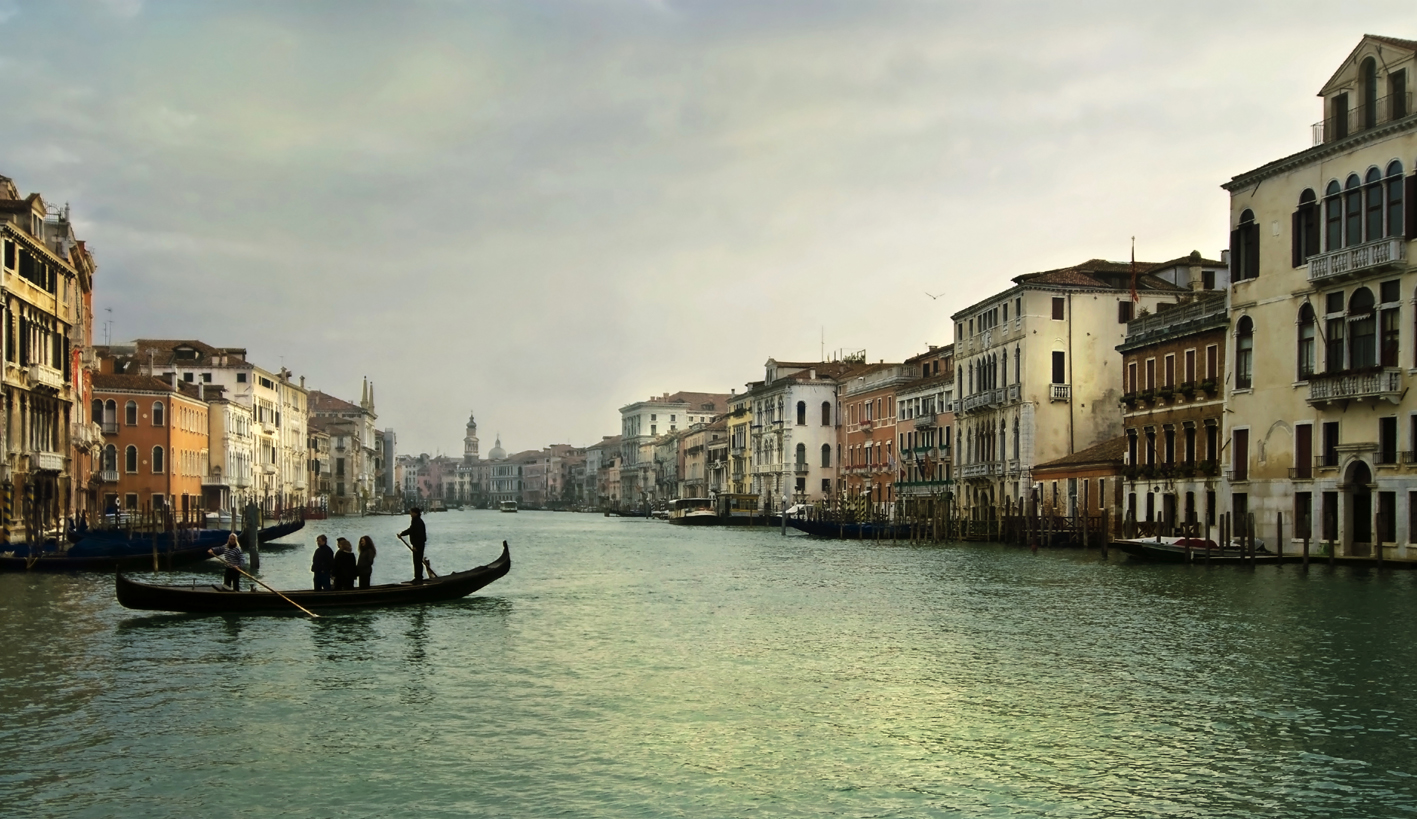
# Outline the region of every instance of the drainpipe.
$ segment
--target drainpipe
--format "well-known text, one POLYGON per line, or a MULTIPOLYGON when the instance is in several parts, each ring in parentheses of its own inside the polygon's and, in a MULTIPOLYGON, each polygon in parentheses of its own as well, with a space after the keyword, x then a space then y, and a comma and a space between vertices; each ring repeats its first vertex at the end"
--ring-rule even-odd
POLYGON ((1073 293, 1068 293, 1068 318, 1067 359, 1068 376, 1070 395, 1067 403, 1069 408, 1068 416, 1069 446, 1069 454, 1073 454, 1075 450, 1074 419, 1074 404, 1077 391, 1073 376, 1072 330, 1074 317, 1072 299, 1073 293))

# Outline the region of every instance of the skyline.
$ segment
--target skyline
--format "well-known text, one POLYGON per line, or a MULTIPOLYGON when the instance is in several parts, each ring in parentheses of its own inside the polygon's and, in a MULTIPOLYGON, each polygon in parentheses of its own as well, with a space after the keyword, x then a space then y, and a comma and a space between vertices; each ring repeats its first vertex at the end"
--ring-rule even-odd
POLYGON ((260 367, 287 367, 314 389, 351 399, 366 376, 378 386, 379 426, 395 429, 402 453, 457 453, 468 411, 511 453, 559 442, 585 446, 619 431, 618 407, 669 391, 727 392, 760 377, 762 361, 815 359, 821 350, 866 350, 869 360, 897 360, 952 340, 950 314, 1005 287, 1013 276, 1101 258, 1125 260, 1136 235, 1138 259, 1161 261, 1196 251, 1215 259, 1228 239, 1228 198, 1219 186, 1236 174, 1309 146, 1319 87, 1364 32, 1412 38, 1406 4, 1376 3, 1352 15, 1362 26, 1335 32, 1316 3, 1198 4, 1162 11, 1104 2, 1080 12, 1030 4, 826 3, 751 4, 650 2, 470 4, 429 0, 400 8, 214 3, 194 7, 111 0, 62 5, 0 0, 4 108, 11 126, 0 167, 22 190, 71 207, 76 229, 96 254, 95 339, 112 311, 112 342, 176 337, 245 348, 260 367))

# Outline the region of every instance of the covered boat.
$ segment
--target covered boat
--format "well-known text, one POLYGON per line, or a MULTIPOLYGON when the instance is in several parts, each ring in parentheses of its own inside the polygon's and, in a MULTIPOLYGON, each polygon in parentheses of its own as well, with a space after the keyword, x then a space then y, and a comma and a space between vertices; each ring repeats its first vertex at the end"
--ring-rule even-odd
POLYGON ((116 574, 116 595, 120 604, 130 609, 191 613, 300 613, 290 600, 308 609, 357 608, 373 608, 444 601, 462 598, 506 575, 511 565, 508 544, 504 541, 502 554, 491 563, 470 570, 448 574, 421 582, 407 582, 374 586, 368 589, 333 591, 291 590, 278 594, 264 590, 235 592, 211 585, 178 586, 149 584, 133 580, 120 573, 116 574))
MULTIPOLYGON (((1180 537, 1164 537, 1160 538, 1136 538, 1113 540, 1110 545, 1137 559, 1158 562, 1248 562, 1249 558, 1239 544, 1233 542, 1229 547, 1222 547, 1214 541, 1206 538, 1180 537)), ((1273 562, 1276 557, 1265 549, 1262 543, 1257 543, 1255 561, 1259 563, 1273 562)))
POLYGON ((719 517, 713 509, 713 501, 708 498, 683 498, 672 500, 667 517, 668 523, 676 525, 714 525, 719 523, 719 517))

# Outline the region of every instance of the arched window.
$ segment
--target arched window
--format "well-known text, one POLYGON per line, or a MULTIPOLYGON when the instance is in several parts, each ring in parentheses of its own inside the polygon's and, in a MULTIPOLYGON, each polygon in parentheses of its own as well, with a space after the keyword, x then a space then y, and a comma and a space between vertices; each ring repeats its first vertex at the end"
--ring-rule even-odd
POLYGON ((1365 241, 1375 241, 1384 237, 1383 217, 1385 208, 1384 191, 1382 181, 1382 173, 1378 168, 1374 167, 1368 170, 1365 179, 1365 241))
POLYGON ((98 399, 93 399, 91 406, 91 415, 90 420, 94 423, 101 423, 103 419, 103 402, 98 399))
POLYGON ((1021 350, 1019 345, 1016 345, 1014 352, 1015 383, 1021 385, 1021 350))
POLYGON ((805 401, 797 401, 797 425, 801 426, 805 426, 807 422, 806 420, 807 410, 805 401))
POLYGON ((116 463, 116 447, 112 444, 108 444, 103 448, 101 468, 106 471, 116 472, 117 468, 116 463))
POLYGON ((1304 265, 1309 257, 1320 253, 1319 240, 1319 222, 1316 195, 1312 189, 1306 189, 1301 194, 1298 207, 1292 216, 1292 225, 1291 236, 1293 253, 1292 266, 1297 268, 1304 265))
POLYGON ((1352 247, 1362 243, 1362 188, 1360 178, 1355 174, 1351 174, 1345 183, 1344 206, 1344 243, 1346 247, 1352 247))
POLYGON ((1342 248, 1342 206, 1341 189, 1338 181, 1334 180, 1327 185, 1324 203, 1325 235, 1325 249, 1331 252, 1342 248))
POLYGON ((138 451, 136 446, 128 445, 125 449, 125 471, 129 473, 136 473, 138 470, 138 451))
POLYGON ((1348 320, 1350 327, 1350 367, 1354 369, 1376 367, 1377 363, 1377 336, 1376 317, 1374 312, 1375 300, 1371 290, 1365 287, 1355 291, 1349 302, 1348 320))
POLYGON ((1307 380, 1315 373, 1316 361, 1316 323, 1314 311, 1311 305, 1305 303, 1300 309, 1298 323, 1297 369, 1298 380, 1307 380))
POLYGON ((1377 123, 1378 92, 1377 67, 1374 57, 1367 57, 1360 66, 1360 71, 1362 86, 1362 107, 1359 119, 1363 129, 1373 128, 1377 123))
POLYGON ((1257 278, 1259 270, 1259 230, 1252 211, 1246 208, 1240 216, 1238 225, 1231 233, 1231 249, 1232 265, 1239 280, 1257 278))
POLYGON ((161 446, 154 446, 152 452, 152 470, 153 474, 163 474, 165 467, 164 448, 161 446))
POLYGON ((1020 459, 1020 421, 1015 417, 1013 425, 1013 459, 1020 459))
POLYGON ((828 468, 831 466, 831 448, 830 444, 823 444, 821 448, 821 467, 828 468))
POLYGON ((1253 354, 1253 321, 1246 315, 1240 321, 1237 326, 1235 368, 1235 386, 1239 389, 1247 389, 1252 387, 1253 354))
POLYGON ((831 427, 831 422, 832 410, 830 401, 823 401, 821 405, 821 422, 822 426, 831 427))
POLYGON ((137 405, 135 401, 129 400, 125 405, 125 425, 134 426, 137 424, 137 405))
POLYGON ((796 455, 795 462, 800 467, 805 467, 807 462, 806 457, 806 447, 805 443, 797 443, 795 450, 796 455))
POLYGON ((159 400, 152 405, 152 426, 164 426, 165 422, 164 404, 159 400))
POLYGON ((1386 179, 1387 237, 1400 237, 1405 234, 1404 213, 1404 191, 1403 168, 1401 162, 1395 160, 1388 165, 1386 172, 1386 179))

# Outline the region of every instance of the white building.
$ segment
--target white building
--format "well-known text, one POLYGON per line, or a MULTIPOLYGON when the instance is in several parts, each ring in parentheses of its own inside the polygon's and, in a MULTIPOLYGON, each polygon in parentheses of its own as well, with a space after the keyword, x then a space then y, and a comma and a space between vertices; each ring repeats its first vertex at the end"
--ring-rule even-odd
POLYGON ((752 406, 747 446, 751 454, 752 492, 758 495, 763 509, 774 510, 796 503, 825 500, 835 492, 838 474, 837 429, 839 423, 837 401, 838 378, 855 366, 838 362, 779 362, 771 358, 765 364, 765 377, 761 383, 753 382, 746 395, 752 406))

